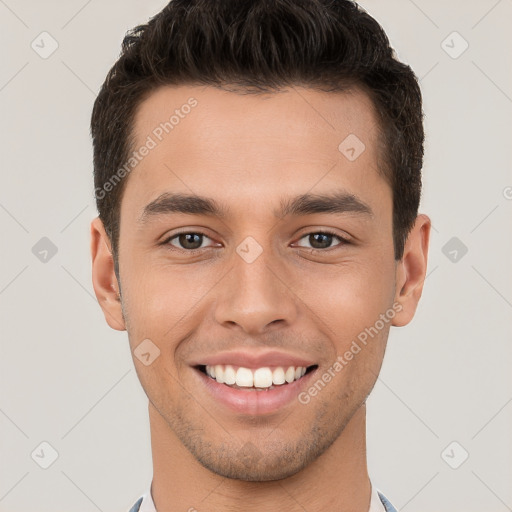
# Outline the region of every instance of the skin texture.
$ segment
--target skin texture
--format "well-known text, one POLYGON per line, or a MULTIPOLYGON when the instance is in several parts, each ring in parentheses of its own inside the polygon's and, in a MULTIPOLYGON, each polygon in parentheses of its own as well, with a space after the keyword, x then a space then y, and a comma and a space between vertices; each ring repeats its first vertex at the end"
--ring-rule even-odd
POLYGON ((136 372, 148 397, 154 469, 152 493, 158 511, 199 510, 251 510, 366 511, 370 501, 370 484, 366 467, 365 400, 373 388, 382 363, 390 325, 403 326, 412 319, 421 294, 426 271, 430 220, 419 214, 400 262, 394 259, 392 231, 392 190, 379 171, 378 126, 372 104, 364 92, 328 93, 296 87, 275 94, 243 95, 202 86, 161 87, 141 104, 135 119, 136 148, 141 146, 152 131, 192 96, 198 103, 130 173, 122 201, 119 249, 119 284, 115 274, 110 242, 98 218, 91 225, 94 290, 110 327, 128 332, 131 351, 148 338, 160 349, 160 356, 148 367, 134 357, 136 372), (219 405, 200 385, 191 361, 226 350, 264 351, 275 348, 316 362, 319 379, 350 346, 353 340, 394 306, 400 310, 369 342, 307 405, 295 400, 277 412, 268 415, 238 414, 219 405), (281 200, 304 194, 331 194, 337 190, 352 194, 371 207, 372 215, 351 212, 275 217, 281 200), (224 218, 176 213, 141 216, 145 206, 163 194, 173 192, 210 197, 230 211, 224 218), (248 235, 256 239, 263 252, 253 263, 246 263, 235 250, 248 235), (337 147, 351 133, 364 142, 365 151, 352 162, 337 147), (179 232, 204 233, 202 248, 191 254, 177 239, 163 243, 179 232), (330 247, 313 249, 310 235, 328 230, 350 241, 346 244, 333 236, 330 247))

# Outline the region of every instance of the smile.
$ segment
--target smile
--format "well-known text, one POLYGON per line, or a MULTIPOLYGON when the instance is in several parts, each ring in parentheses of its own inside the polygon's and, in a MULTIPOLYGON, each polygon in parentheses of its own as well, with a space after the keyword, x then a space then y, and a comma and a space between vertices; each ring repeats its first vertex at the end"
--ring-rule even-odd
POLYGON ((193 367, 195 375, 199 378, 198 389, 204 390, 205 396, 223 409, 243 415, 257 416, 281 413, 288 407, 299 403, 298 396, 303 390, 307 389, 308 383, 316 373, 319 365, 299 366, 265 366, 249 368, 230 364, 217 364, 213 365, 198 365, 193 367))
POLYGON ((230 365, 206 365, 198 368, 220 384, 224 384, 235 389, 257 390, 258 391, 274 389, 277 386, 289 384, 302 378, 308 371, 312 371, 316 365, 311 366, 307 368, 302 366, 275 367, 277 368, 264 367, 252 369, 230 365))

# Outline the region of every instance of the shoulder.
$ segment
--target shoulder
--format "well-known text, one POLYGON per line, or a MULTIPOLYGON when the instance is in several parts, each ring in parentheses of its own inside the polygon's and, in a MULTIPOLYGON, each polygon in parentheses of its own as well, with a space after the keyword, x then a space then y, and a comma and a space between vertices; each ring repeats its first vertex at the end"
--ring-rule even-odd
POLYGON ((141 497, 133 506, 129 511, 130 512, 138 512, 142 503, 143 499, 143 497, 141 497))
POLYGON ((380 499, 385 508, 386 512, 398 512, 397 510, 389 501, 380 491, 377 491, 380 499))

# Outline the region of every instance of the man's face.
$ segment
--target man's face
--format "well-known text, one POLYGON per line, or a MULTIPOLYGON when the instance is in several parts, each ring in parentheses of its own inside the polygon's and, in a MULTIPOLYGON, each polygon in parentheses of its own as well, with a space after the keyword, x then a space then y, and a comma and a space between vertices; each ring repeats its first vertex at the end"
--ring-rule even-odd
POLYGON ((333 94, 298 88, 275 94, 242 95, 206 87, 166 87, 154 92, 139 108, 135 121, 136 149, 145 144, 149 135, 158 143, 130 174, 121 204, 119 258, 122 309, 132 351, 146 339, 159 348, 160 354, 148 367, 134 356, 137 373, 151 404, 168 427, 170 436, 177 438, 202 465, 222 476, 257 481, 278 479, 293 475, 321 455, 339 436, 371 391, 381 365, 391 321, 377 322, 392 307, 396 297, 396 275, 392 231, 392 190, 379 172, 377 121, 370 100, 361 92, 333 94), (255 369, 267 366, 272 373, 303 365, 309 369, 303 377, 267 390, 230 387, 205 374, 205 368, 217 365, 255 369), (223 213, 223 217, 196 208, 196 213, 174 211, 171 193, 210 199, 223 213), (198 104, 182 110, 179 122, 159 142, 153 131, 193 96, 198 104), (374 326, 365 346, 348 362, 344 356, 362 332, 374 326), (331 211, 314 203, 305 208, 311 198, 340 196, 331 211), (330 370, 331 380, 316 392, 307 391, 330 370), (344 361, 342 370, 332 370, 339 355, 344 361))

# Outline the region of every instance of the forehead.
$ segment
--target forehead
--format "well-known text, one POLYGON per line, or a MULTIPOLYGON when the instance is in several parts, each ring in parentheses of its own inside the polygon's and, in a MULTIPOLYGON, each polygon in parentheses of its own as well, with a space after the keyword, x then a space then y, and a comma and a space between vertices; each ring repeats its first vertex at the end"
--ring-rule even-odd
POLYGON ((383 184, 378 169, 378 126, 372 102, 364 92, 356 90, 339 93, 330 93, 297 87, 288 88, 279 93, 243 94, 202 86, 161 87, 140 104, 134 120, 134 150, 139 152, 144 145, 151 147, 130 174, 125 195, 145 204, 164 191, 175 190, 203 195, 216 195, 235 200, 269 197, 275 192, 281 198, 283 191, 298 195, 315 187, 314 192, 336 185, 354 189, 383 184))
MULTIPOLYGON (((352 89, 345 92, 325 92, 296 86, 270 93, 237 93, 206 86, 187 86, 171 87, 160 87, 138 106, 134 121, 134 132, 137 143, 143 143, 145 136, 154 132, 155 137, 159 138, 159 128, 164 129, 162 135, 169 141, 192 135, 197 149, 200 143, 222 139, 225 146, 236 145, 237 139, 253 140, 286 139, 295 150, 300 150, 297 143, 305 138, 318 143, 326 137, 339 138, 352 133, 371 143, 378 132, 373 103, 365 93, 358 89, 352 89)), ((325 149, 321 143, 317 150, 325 149)), ((332 145, 331 139, 327 144, 332 145)))

